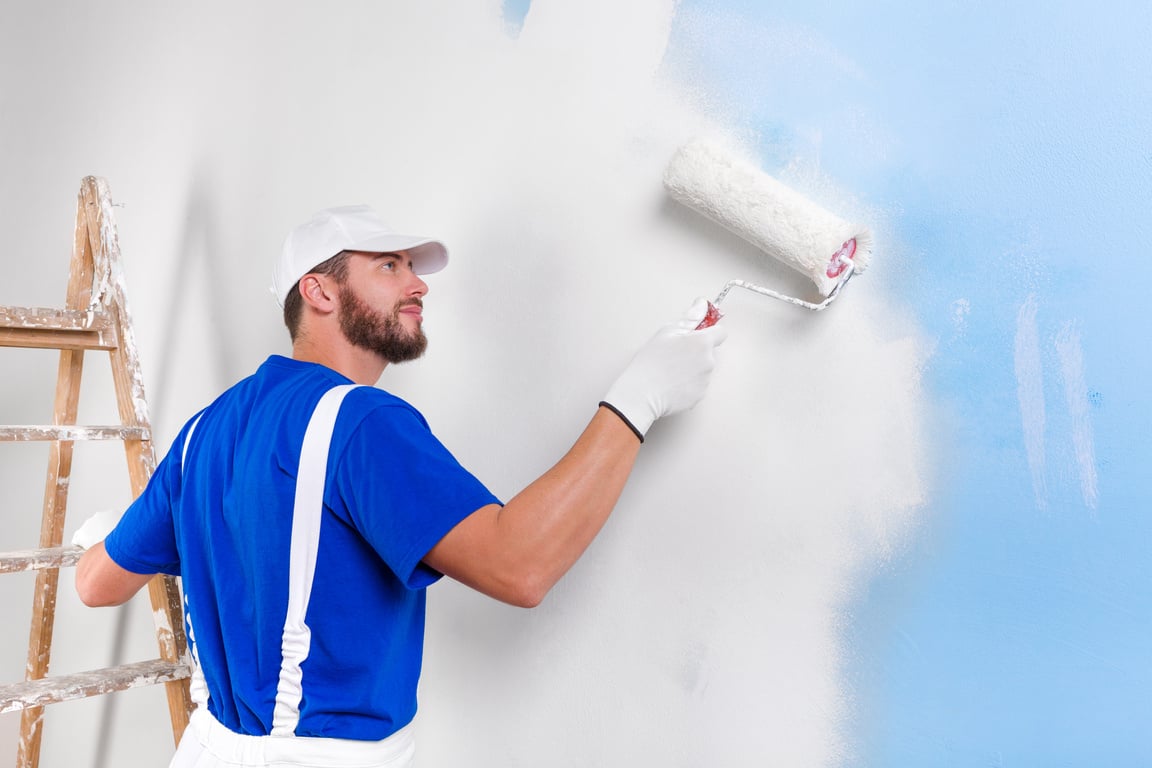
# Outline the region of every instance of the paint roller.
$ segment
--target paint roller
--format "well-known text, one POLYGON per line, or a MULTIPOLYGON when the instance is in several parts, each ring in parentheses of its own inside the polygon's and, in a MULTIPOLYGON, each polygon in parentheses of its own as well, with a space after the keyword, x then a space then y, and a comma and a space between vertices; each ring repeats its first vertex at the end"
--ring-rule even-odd
POLYGON ((811 279, 822 297, 820 302, 811 302, 744 280, 729 280, 708 308, 708 313, 698 328, 710 327, 722 317, 718 307, 732 288, 738 287, 815 311, 823 310, 833 301, 851 278, 865 270, 871 256, 872 236, 866 228, 846 222, 713 141, 706 139, 694 139, 678 149, 668 164, 664 178, 664 186, 677 201, 701 213, 757 247, 763 252, 811 279))

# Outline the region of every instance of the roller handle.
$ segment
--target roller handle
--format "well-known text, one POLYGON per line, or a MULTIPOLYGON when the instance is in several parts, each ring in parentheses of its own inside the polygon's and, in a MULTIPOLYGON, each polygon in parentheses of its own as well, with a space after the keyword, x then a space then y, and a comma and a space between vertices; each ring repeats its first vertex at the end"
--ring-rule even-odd
POLYGON ((715 304, 709 301, 707 311, 705 316, 696 327, 695 330, 701 330, 715 325, 723 316, 715 304))

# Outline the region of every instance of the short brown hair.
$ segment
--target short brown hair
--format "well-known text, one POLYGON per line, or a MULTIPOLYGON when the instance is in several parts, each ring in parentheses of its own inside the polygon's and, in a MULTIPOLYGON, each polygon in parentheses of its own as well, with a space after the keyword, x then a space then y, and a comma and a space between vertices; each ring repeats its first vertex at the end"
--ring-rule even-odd
MULTIPOLYGON (((283 314, 284 321, 293 342, 296 340, 303 309, 303 300, 299 292, 299 280, 288 293, 284 301, 283 314)), ((307 274, 328 274, 341 285, 347 279, 349 254, 346 250, 341 252, 311 269, 307 274)))

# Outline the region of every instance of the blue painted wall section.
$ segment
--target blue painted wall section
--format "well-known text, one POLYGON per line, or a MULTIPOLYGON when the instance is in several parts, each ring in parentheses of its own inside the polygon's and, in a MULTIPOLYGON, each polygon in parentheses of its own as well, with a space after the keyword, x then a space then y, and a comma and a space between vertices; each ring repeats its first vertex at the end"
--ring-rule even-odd
POLYGON ((892 217, 886 279, 936 345, 926 376, 936 413, 937 476, 919 530, 904 552, 871 577, 855 605, 847 641, 855 712, 853 766, 976 766, 1146 765, 1152 763, 1152 517, 1149 513, 1150 359, 1146 261, 1152 234, 1152 6, 1114 1, 1083 5, 891 2, 863 9, 836 2, 683 1, 667 59, 669 73, 706 87, 718 110, 760 137, 766 170, 795 156, 817 154, 822 171, 892 217))

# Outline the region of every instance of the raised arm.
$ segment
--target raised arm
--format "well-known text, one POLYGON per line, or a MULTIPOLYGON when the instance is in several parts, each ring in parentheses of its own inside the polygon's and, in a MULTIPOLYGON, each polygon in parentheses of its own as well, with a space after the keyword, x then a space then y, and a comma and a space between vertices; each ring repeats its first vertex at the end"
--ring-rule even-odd
POLYGON ((537 605, 583 553, 601 529, 615 505, 634 466, 644 436, 655 419, 693 407, 703 396, 715 364, 715 349, 728 334, 721 325, 695 331, 707 308, 703 299, 694 304, 679 321, 662 329, 640 350, 613 385, 588 426, 560 461, 503 506, 492 505, 479 509, 452 529, 423 559, 427 565, 483 593, 510 604, 529 608, 537 605))

